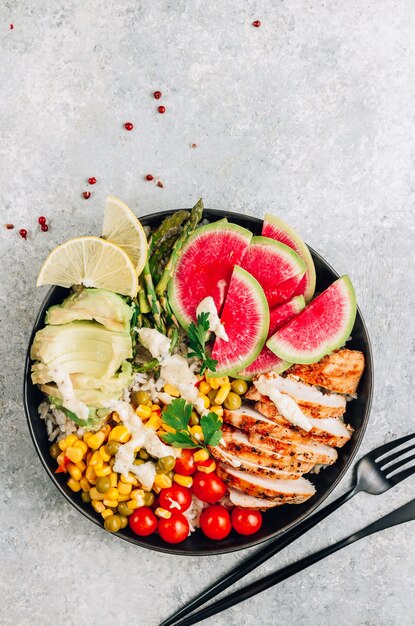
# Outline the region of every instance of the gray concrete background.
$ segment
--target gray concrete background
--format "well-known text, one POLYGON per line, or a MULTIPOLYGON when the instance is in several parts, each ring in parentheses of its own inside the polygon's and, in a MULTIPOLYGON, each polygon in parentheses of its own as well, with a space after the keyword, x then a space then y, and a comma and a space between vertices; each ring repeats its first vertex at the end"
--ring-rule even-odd
MULTIPOLYGON (((246 556, 245 552, 223 557, 181 558, 153 553, 125 544, 90 524, 59 495, 41 467, 29 437, 21 400, 23 362, 31 327, 45 291, 34 286, 44 256, 58 243, 71 236, 99 233, 105 194, 118 194, 139 214, 190 205, 201 195, 208 206, 262 216, 266 210, 285 217, 341 272, 350 273, 373 341, 376 369, 376 390, 370 425, 361 452, 414 429, 414 371, 415 37, 415 9, 411 0, 283 1, 116 1, 0 1, 0 98, 1 322, 1 433, 0 440, 1 528, 0 623, 7 625, 157 624, 182 602, 246 556), (88 202, 80 196, 90 175, 99 179, 88 202), (159 116, 153 90, 161 89, 167 113, 159 116), (41 213, 49 219, 50 233, 40 233, 36 220, 41 213), (164 190, 143 180, 146 173, 162 178, 164 190), (22 226, 30 232, 26 243, 17 234, 22 226), (135 130, 128 134, 121 125, 132 120, 135 130), (16 224, 12 232, 3 228, 6 221, 16 224), (255 18, 263 22, 258 30, 250 25, 255 18)), ((415 622, 415 527, 408 525, 382 533, 335 555, 285 583, 210 621, 218 626, 263 625, 409 626, 415 622)), ((415 478, 380 498, 361 495, 256 573, 257 577, 348 534, 413 497, 415 478)), ((337 490, 338 495, 348 486, 348 476, 337 490)))

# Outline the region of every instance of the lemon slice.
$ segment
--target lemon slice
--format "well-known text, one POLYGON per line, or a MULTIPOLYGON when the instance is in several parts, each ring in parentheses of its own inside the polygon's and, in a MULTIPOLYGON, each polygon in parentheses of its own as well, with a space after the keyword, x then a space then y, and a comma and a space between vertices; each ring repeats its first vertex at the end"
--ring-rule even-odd
POLYGON ((146 262, 147 256, 147 239, 143 227, 137 218, 128 206, 119 199, 113 196, 108 196, 106 200, 102 236, 107 240, 115 244, 125 251, 130 258, 136 270, 138 275, 140 275, 146 262))
POLYGON ((136 270, 129 256, 119 247, 109 242, 94 236, 87 236, 70 239, 53 250, 48 256, 40 271, 37 281, 37 286, 48 284, 69 287, 77 284, 81 284, 87 287, 103 288, 124 295, 135 297, 138 290, 138 279, 136 270))

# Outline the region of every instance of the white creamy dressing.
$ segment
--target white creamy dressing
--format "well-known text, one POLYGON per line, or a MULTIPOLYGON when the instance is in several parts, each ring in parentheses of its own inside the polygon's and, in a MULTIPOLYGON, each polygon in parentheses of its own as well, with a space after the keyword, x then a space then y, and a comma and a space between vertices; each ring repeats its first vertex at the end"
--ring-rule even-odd
POLYGON ((280 392, 276 387, 276 379, 261 375, 258 380, 254 381, 254 385, 261 394, 270 398, 277 408, 280 414, 293 424, 308 432, 313 428, 311 423, 301 410, 295 401, 287 395, 280 392))
POLYGON ((67 409, 72 412, 81 420, 87 421, 89 415, 89 410, 87 405, 75 397, 71 379, 69 374, 62 368, 56 367, 49 371, 51 377, 55 382, 62 397, 62 405, 67 409))
POLYGON ((150 455, 156 458, 161 458, 167 456, 174 456, 174 451, 172 447, 168 446, 161 441, 155 431, 146 427, 128 402, 118 401, 111 408, 117 412, 123 423, 131 434, 131 439, 126 444, 121 445, 115 457, 114 471, 118 472, 127 477, 130 472, 137 476, 144 488, 151 488, 154 482, 156 472, 154 462, 147 462, 138 466, 134 464, 136 450, 140 448, 144 447, 150 455))
POLYGON ((197 316, 203 313, 209 313, 209 331, 213 332, 216 336, 227 342, 230 340, 227 334, 224 326, 221 322, 218 313, 215 303, 212 297, 208 296, 201 301, 198 306, 196 310, 196 314, 197 316))
POLYGON ((208 413, 204 406, 203 399, 198 396, 198 389, 194 386, 198 381, 196 375, 192 372, 186 359, 179 354, 169 355, 171 341, 161 333, 155 329, 140 329, 147 332, 143 335, 140 331, 139 335, 140 341, 150 352, 154 358, 159 358, 161 366, 159 382, 172 385, 178 389, 182 398, 188 402, 193 404, 200 415, 208 413), (143 341, 147 342, 144 345, 143 341))

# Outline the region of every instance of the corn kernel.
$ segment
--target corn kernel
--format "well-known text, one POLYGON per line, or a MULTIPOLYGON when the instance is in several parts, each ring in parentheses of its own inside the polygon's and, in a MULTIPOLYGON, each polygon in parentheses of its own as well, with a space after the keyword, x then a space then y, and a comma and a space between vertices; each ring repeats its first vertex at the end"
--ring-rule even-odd
POLYGON ((140 404, 136 409, 135 411, 136 415, 142 419, 148 419, 150 416, 152 411, 151 408, 143 404, 140 404))
POLYGON ((67 447, 71 447, 78 441, 78 437, 74 434, 69 434, 71 435, 67 435, 66 440, 67 447))
POLYGON ((83 491, 88 492, 90 491, 91 487, 89 482, 86 477, 82 477, 80 481, 80 485, 83 491))
POLYGON ((165 390, 163 391, 174 397, 180 397, 180 392, 178 388, 170 384, 166 384, 163 389, 165 390))
POLYGON ((206 379, 212 390, 213 389, 219 389, 220 385, 219 380, 221 379, 217 378, 208 378, 206 379))
POLYGON ((130 499, 134 499, 143 498, 144 496, 144 491, 141 489, 135 489, 130 492, 130 499))
POLYGON ((76 464, 76 465, 80 470, 83 473, 86 469, 86 465, 82 460, 77 463, 76 464))
POLYGON ((118 477, 117 473, 115 472, 111 472, 110 477, 110 486, 113 487, 117 487, 118 477))
POLYGON ((111 469, 109 465, 106 465, 101 468, 97 468, 95 465, 95 472, 97 477, 105 476, 109 476, 111 473, 111 469))
POLYGON ((100 430, 99 432, 105 433, 104 434, 105 439, 107 439, 112 429, 112 428, 109 424, 105 424, 100 430))
POLYGON ((79 448, 75 448, 69 445, 66 449, 65 453, 68 458, 69 459, 74 463, 79 463, 79 461, 82 461, 82 457, 84 456, 79 448))
POLYGON ((198 396, 203 400, 204 404, 204 406, 206 409, 209 408, 210 404, 210 402, 209 398, 205 395, 201 393, 199 393, 198 396))
POLYGON ((164 474, 156 474, 154 481, 154 484, 162 488, 168 488, 172 486, 172 481, 168 475, 164 474))
POLYGON ((101 458, 104 462, 108 463, 111 457, 112 456, 108 454, 105 449, 105 447, 104 445, 100 447, 99 452, 101 458))
POLYGON ((215 471, 216 469, 216 464, 214 460, 212 459, 210 464, 202 465, 197 465, 198 472, 199 471, 200 471, 204 473, 209 474, 215 471))
POLYGON ((130 438, 130 434, 127 428, 123 425, 116 425, 112 430, 109 435, 108 440, 110 441, 115 440, 113 441, 118 441, 120 443, 126 443, 130 438))
POLYGON ((74 480, 75 481, 79 481, 82 477, 82 473, 80 469, 73 463, 68 463, 67 468, 68 471, 70 475, 74 480))
POLYGON ((61 450, 64 451, 66 450, 67 446, 66 439, 62 439, 58 441, 58 445, 61 450))
POLYGON ((104 520, 108 518, 109 517, 114 514, 112 510, 113 509, 105 509, 101 514, 104 520))
POLYGON ((215 402, 217 406, 221 404, 225 401, 229 393, 231 388, 229 383, 224 383, 220 388, 215 398, 215 402))
POLYGON ((118 495, 119 495, 117 488, 110 487, 104 494, 106 499, 110 500, 114 500, 118 499, 118 495))
POLYGON ((120 494, 118 498, 118 501, 121 502, 125 502, 129 500, 130 498, 130 494, 120 494))
POLYGON ((204 438, 203 431, 200 425, 194 425, 196 426, 192 426, 190 429, 191 434, 199 441, 203 441, 204 438))
POLYGON ((156 416, 150 418, 146 424, 146 427, 156 431, 157 430, 162 426, 162 422, 161 417, 158 416, 158 415, 154 415, 156 416))
POLYGON ((118 499, 116 500, 112 500, 104 498, 103 503, 106 507, 112 507, 114 508, 118 506, 118 499))
POLYGON ((101 513, 104 512, 105 508, 106 508, 104 504, 100 501, 96 500, 92 500, 91 502, 92 506, 97 513, 101 513))
POLYGON ((134 510, 143 506, 144 506, 144 498, 139 498, 135 499, 136 498, 127 501, 127 506, 130 510, 134 511, 134 510))
POLYGON ((161 407, 160 406, 156 404, 152 404, 151 406, 151 410, 156 412, 160 412, 161 411, 161 407))
POLYGON ((171 512, 161 507, 159 507, 154 511, 157 516, 165 519, 169 519, 171 516, 171 512))
POLYGON ((191 487, 193 483, 193 478, 190 476, 186 476, 178 474, 174 474, 173 479, 176 483, 184 487, 191 487))
POLYGON ((81 486, 79 482, 72 477, 67 481, 67 486, 74 492, 78 492, 81 490, 81 486))
POLYGON ((98 450, 103 443, 105 439, 105 433, 101 431, 98 431, 98 432, 92 435, 88 440, 88 446, 93 450, 98 450))
POLYGON ((124 483, 120 480, 118 483, 117 487, 119 494, 126 495, 128 495, 131 491, 132 490, 132 486, 133 485, 124 483))
POLYGON ((119 423, 121 420, 120 416, 115 412, 113 412, 112 415, 112 419, 114 422, 119 423))
POLYGON ((155 484, 154 484, 152 488, 152 490, 153 490, 155 494, 159 494, 161 492, 162 488, 155 484))
POLYGON ((103 500, 105 497, 106 499, 106 494, 103 494, 99 492, 98 491, 95 487, 92 487, 89 492, 89 494, 92 500, 103 500))
POLYGON ((90 450, 88 449, 85 460, 87 465, 89 465, 92 457, 94 453, 90 450))
POLYGON ((92 466, 88 466, 85 472, 85 476, 90 483, 95 484, 96 480, 96 474, 94 469, 92 466))
POLYGON ((81 450, 82 452, 82 458, 86 454, 88 450, 88 445, 84 442, 86 441, 78 440, 73 444, 74 449, 75 448, 77 448, 81 450))
POLYGON ((199 390, 202 394, 206 395, 210 392, 212 388, 210 384, 208 382, 204 381, 202 381, 199 386, 199 390))
POLYGON ((65 458, 65 452, 61 452, 56 459, 56 460, 59 466, 60 465, 64 462, 65 458))
POLYGON ((193 458, 196 463, 208 460, 209 458, 209 454, 206 450, 202 449, 199 450, 193 454, 193 458))
POLYGON ((130 474, 129 472, 128 477, 126 477, 122 474, 120 478, 120 479, 123 483, 130 484, 136 486, 138 485, 138 481, 136 477, 131 473, 130 474))
POLYGON ((210 411, 215 413, 219 416, 218 417, 222 418, 224 410, 222 406, 218 405, 214 405, 210 407, 210 411))
POLYGON ((88 441, 93 434, 92 432, 88 431, 84 433, 83 437, 83 441, 86 443, 88 443, 88 441))

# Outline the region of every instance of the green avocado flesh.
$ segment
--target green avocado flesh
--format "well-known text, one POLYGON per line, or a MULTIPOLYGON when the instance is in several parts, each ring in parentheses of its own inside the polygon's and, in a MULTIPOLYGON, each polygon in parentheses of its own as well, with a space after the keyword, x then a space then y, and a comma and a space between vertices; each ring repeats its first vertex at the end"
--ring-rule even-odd
POLYGON ((104 289, 97 289, 87 288, 66 298, 61 304, 50 307, 46 314, 45 323, 51 325, 58 325, 67 324, 73 321, 82 320, 94 320, 110 330, 118 332, 129 332, 130 322, 132 315, 132 310, 121 296, 104 289))

